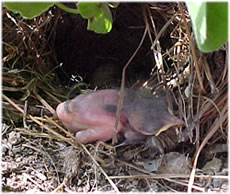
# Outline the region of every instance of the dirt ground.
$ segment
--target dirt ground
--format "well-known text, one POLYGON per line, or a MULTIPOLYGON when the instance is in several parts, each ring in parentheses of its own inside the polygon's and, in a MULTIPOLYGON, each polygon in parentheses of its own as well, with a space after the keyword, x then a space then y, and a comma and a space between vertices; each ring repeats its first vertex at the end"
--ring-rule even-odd
MULTIPOLYGON (((227 104, 228 44, 223 45, 218 51, 207 53, 200 52, 196 46, 188 13, 183 3, 181 11, 177 3, 122 3, 115 9, 111 9, 113 16, 113 27, 111 32, 105 35, 95 33, 86 29, 88 23, 81 16, 67 13, 55 7, 32 20, 26 20, 2 7, 2 21, 3 25, 2 42, 3 53, 2 64, 2 144, 2 191, 7 192, 35 191, 50 192, 75 192, 114 191, 129 192, 133 191, 146 192, 185 192, 191 189, 195 192, 211 191, 226 192, 228 188, 228 148, 227 144, 228 130, 227 104), (84 145, 79 143, 73 135, 67 131, 56 115, 55 110, 58 104, 83 92, 90 90, 109 88, 120 88, 122 78, 122 70, 132 56, 134 57, 128 65, 125 77, 125 87, 147 88, 153 91, 159 87, 165 89, 171 97, 169 101, 173 109, 173 114, 184 121, 184 125, 171 130, 173 134, 167 131, 163 132, 157 137, 149 137, 148 143, 152 141, 153 147, 143 144, 118 146, 109 141, 105 143, 99 142, 84 145), (190 33, 185 28, 184 21, 188 22, 190 33), (140 46, 138 52, 134 55, 135 51, 140 46), (190 50, 195 49, 195 54, 190 50)), ((71 3, 66 5, 73 7, 71 3)))

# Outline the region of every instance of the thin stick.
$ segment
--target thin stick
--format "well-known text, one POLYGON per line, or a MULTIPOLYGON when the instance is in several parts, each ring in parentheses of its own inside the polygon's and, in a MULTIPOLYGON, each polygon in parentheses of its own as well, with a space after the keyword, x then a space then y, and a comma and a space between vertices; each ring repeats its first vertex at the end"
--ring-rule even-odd
POLYGON ((216 123, 210 130, 204 139, 199 148, 195 157, 192 170, 189 181, 188 188, 188 193, 191 193, 192 189, 192 186, 194 182, 195 175, 197 163, 199 155, 201 151, 204 147, 208 141, 219 128, 222 124, 227 118, 228 114, 226 114, 227 108, 227 106, 225 106, 221 112, 220 118, 216 123))
POLYGON ((112 141, 113 146, 116 142, 117 144, 117 132, 118 122, 120 119, 120 114, 123 103, 124 93, 125 80, 125 76, 126 70, 128 66, 135 56, 143 43, 144 40, 146 36, 147 31, 147 27, 146 25, 144 33, 140 42, 137 48, 124 67, 122 71, 122 77, 120 90, 120 94, 117 108, 116 115, 116 119, 114 127, 114 133, 112 141))
POLYGON ((196 55, 195 48, 193 44, 193 41, 191 39, 191 35, 188 25, 186 21, 186 18, 183 10, 182 3, 178 3, 179 8, 182 15, 184 24, 186 31, 187 34, 189 39, 189 43, 192 53, 193 58, 196 71, 198 80, 202 93, 206 93, 205 89, 204 88, 200 73, 199 67, 198 65, 198 61, 196 55))

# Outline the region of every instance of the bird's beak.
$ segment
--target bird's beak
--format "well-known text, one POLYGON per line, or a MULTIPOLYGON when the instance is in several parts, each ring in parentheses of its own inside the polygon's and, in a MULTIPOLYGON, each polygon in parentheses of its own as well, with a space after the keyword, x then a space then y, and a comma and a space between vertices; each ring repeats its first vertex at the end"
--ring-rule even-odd
POLYGON ((163 127, 162 127, 156 132, 155 136, 158 136, 161 132, 165 131, 171 127, 176 126, 180 126, 184 124, 184 121, 172 115, 168 114, 166 118, 164 119, 164 123, 163 127))

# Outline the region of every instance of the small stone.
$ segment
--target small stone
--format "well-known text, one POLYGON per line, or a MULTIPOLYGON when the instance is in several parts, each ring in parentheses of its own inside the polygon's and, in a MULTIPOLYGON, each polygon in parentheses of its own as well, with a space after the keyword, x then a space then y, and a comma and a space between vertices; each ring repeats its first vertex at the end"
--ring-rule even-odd
POLYGON ((2 156, 4 156, 8 150, 8 147, 6 145, 2 144, 2 156))
POLYGON ((209 174, 215 174, 220 171, 221 165, 222 167, 222 162, 221 160, 217 158, 213 158, 212 160, 206 163, 202 169, 204 173, 209 174))
POLYGON ((171 152, 164 155, 164 157, 162 163, 158 171, 159 173, 176 174, 190 174, 192 163, 191 164, 191 159, 183 154, 181 154, 177 152, 171 152))
POLYGON ((8 141, 13 145, 17 144, 19 142, 20 138, 20 133, 18 133, 14 131, 13 131, 9 133, 9 136, 8 141))

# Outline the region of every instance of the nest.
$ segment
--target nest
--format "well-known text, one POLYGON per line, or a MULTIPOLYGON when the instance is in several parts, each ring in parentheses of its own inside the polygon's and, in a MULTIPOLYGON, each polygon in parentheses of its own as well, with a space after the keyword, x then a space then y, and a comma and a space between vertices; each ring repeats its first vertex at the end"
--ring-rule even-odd
MULTIPOLYGON (((92 32, 86 32, 86 23, 82 18, 65 13, 54 7, 45 13, 31 20, 25 20, 3 8, 3 63, 2 80, 3 84, 2 155, 2 186, 4 191, 17 191, 36 190, 46 192, 57 191, 186 191, 189 186, 188 181, 192 181, 192 190, 197 191, 204 191, 208 189, 225 191, 227 176, 225 169, 227 168, 227 73, 228 50, 226 44, 216 51, 211 53, 202 53, 196 48, 190 26, 185 26, 191 21, 185 8, 173 3, 147 3, 145 4, 122 4, 112 13, 115 19, 111 35, 97 35, 92 32), (148 172, 136 164, 139 152, 146 148, 142 146, 130 146, 123 148, 117 148, 110 143, 98 143, 83 145, 76 140, 63 126, 56 116, 55 109, 58 104, 73 95, 78 94, 87 89, 95 89, 94 84, 101 75, 97 70, 100 63, 107 63, 119 64, 119 69, 115 77, 116 82, 110 82, 100 88, 120 86, 122 78, 121 73, 127 66, 125 86, 145 87, 152 89, 158 85, 163 85, 173 97, 172 101, 176 102, 176 108, 174 113, 185 121, 185 126, 178 131, 184 131, 189 138, 185 142, 180 148, 176 147, 171 151, 178 151, 192 158, 193 169, 201 168, 214 157, 221 159, 221 167, 214 172, 209 173, 202 171, 195 174, 168 174, 167 172, 155 173, 148 172), (212 182, 219 177, 219 184, 212 182), (75 27, 71 33, 73 24, 80 27, 75 27), (138 53, 134 51, 140 46, 138 53), (61 21, 67 21, 64 26, 61 21), (131 63, 127 62, 132 58, 131 63)), ((183 136, 177 138, 183 142, 183 136)))

